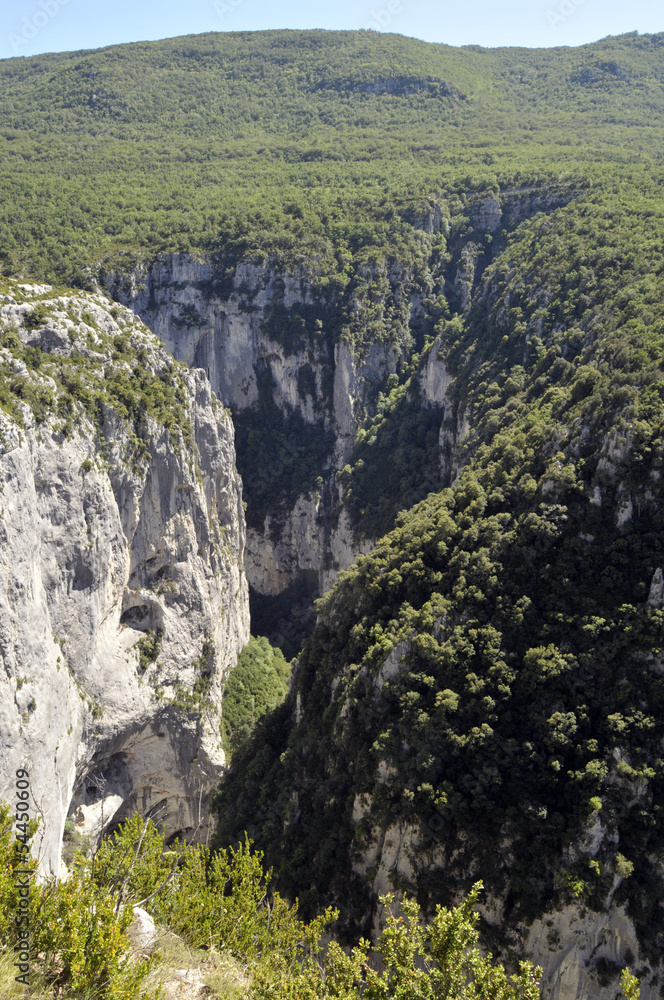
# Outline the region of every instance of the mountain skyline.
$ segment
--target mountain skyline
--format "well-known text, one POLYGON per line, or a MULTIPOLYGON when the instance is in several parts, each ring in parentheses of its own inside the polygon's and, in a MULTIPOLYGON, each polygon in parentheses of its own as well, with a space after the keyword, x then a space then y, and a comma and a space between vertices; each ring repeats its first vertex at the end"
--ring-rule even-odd
POLYGON ((346 0, 313 8, 302 0, 289 0, 276 6, 264 0, 194 0, 186 5, 149 1, 138 4, 120 0, 111 7, 94 2, 83 5, 79 0, 16 0, 5 13, 0 41, 0 59, 53 52, 74 51, 136 41, 158 40, 211 31, 248 31, 282 29, 372 30, 379 32, 394 32, 419 40, 455 45, 548 47, 581 45, 628 32, 653 33, 664 28, 661 9, 650 0, 637 0, 628 6, 616 0, 525 0, 510 0, 498 5, 489 0, 472 0, 468 4, 453 7, 431 0, 364 0, 360 3, 346 0))

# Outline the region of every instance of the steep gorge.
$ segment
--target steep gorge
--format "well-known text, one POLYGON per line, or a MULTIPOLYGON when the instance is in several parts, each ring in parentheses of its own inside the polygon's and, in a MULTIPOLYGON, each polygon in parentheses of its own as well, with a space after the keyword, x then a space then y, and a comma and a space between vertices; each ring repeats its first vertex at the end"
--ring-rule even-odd
MULTIPOLYGON (((304 628, 312 621, 305 611, 313 598, 328 591, 336 577, 393 525, 395 514, 452 480, 457 445, 467 432, 467 401, 448 397, 451 378, 438 354, 441 344, 439 332, 450 315, 465 313, 483 270, 521 221, 539 212, 552 212, 575 196, 574 186, 554 185, 537 189, 509 189, 487 198, 481 191, 453 201, 433 198, 407 210, 402 220, 404 252, 339 252, 333 271, 323 272, 315 260, 304 260, 298 272, 284 271, 274 264, 243 261, 228 269, 221 262, 184 255, 163 255, 126 276, 101 272, 105 289, 139 316, 178 360, 206 371, 215 392, 234 415, 240 472, 244 481, 248 524, 245 563, 259 621, 261 607, 283 609, 288 601, 304 616, 304 628), (397 427, 409 421, 399 441, 393 440, 397 427), (375 421, 385 416, 380 444, 375 421), (370 471, 371 465, 381 467, 376 479, 370 471), (283 594, 284 601, 260 601, 283 594)), ((284 641, 290 656, 296 652, 305 633, 297 632, 284 641)), ((293 610, 282 612, 292 622, 293 610)))
POLYGON ((252 627, 299 656, 287 700, 240 743, 215 801, 218 846, 238 843, 247 829, 278 873, 278 889, 311 916, 330 902, 343 910, 337 930, 350 940, 383 921, 378 895, 388 888, 415 894, 424 911, 459 900, 477 877, 484 880, 483 942, 508 962, 525 954, 544 964, 547 996, 614 1000, 621 966, 642 974, 644 1000, 660 992, 664 915, 663 474, 664 402, 662 110, 664 106, 664 36, 630 34, 574 49, 453 49, 377 32, 220 33, 2 63, 0 266, 18 280, 2 286, 4 323, 0 388, 9 510, 3 567, 2 794, 18 759, 32 761, 37 810, 44 813, 42 856, 56 870, 62 824, 93 837, 136 807, 192 838, 208 837, 205 797, 220 775, 219 715, 224 679, 249 631, 243 557, 252 589, 252 627), (28 279, 103 288, 126 310, 97 295, 26 285, 28 279), (247 539, 232 448, 234 437, 246 504, 247 539))

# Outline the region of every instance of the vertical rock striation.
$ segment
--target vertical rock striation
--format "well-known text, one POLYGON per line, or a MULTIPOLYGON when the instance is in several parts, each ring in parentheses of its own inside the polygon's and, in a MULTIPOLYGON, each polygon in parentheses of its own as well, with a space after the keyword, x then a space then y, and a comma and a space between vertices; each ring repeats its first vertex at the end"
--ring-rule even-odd
POLYGON ((482 273, 508 231, 536 212, 550 212, 570 201, 574 191, 563 186, 508 190, 489 196, 480 191, 456 198, 452 235, 449 204, 438 196, 403 209, 403 231, 393 247, 362 249, 354 259, 331 255, 326 269, 319 260, 308 260, 293 268, 242 260, 231 268, 187 254, 163 254, 124 277, 112 272, 100 276, 111 295, 137 313, 179 361, 205 370, 218 397, 232 410, 237 427, 239 463, 244 459, 244 437, 267 432, 278 421, 285 455, 253 452, 243 471, 248 502, 247 575, 257 593, 274 596, 288 589, 304 572, 316 577, 319 592, 324 592, 359 553, 368 551, 382 531, 370 531, 368 521, 347 509, 340 472, 356 460, 358 433, 369 429, 389 391, 410 378, 409 392, 426 407, 440 412, 438 473, 429 469, 418 496, 408 495, 409 504, 448 483, 457 473, 456 446, 470 431, 463 412, 454 412, 448 393, 453 377, 440 359, 440 318, 449 315, 448 304, 466 314, 482 273))
MULTIPOLYGON (((133 309, 179 361, 205 370, 216 393, 240 421, 266 399, 277 414, 296 423, 295 436, 301 437, 306 452, 309 435, 318 434, 326 443, 319 450, 320 482, 304 480, 281 507, 279 487, 272 491, 274 504, 248 524, 246 562, 249 583, 261 594, 276 595, 291 585, 304 570, 316 575, 320 593, 330 588, 339 571, 348 567, 359 552, 368 551, 374 540, 353 535, 347 512, 341 509, 338 473, 352 456, 357 432, 374 413, 377 392, 406 362, 414 343, 406 331, 407 346, 400 345, 387 338, 357 345, 320 331, 334 308, 322 302, 311 278, 304 273, 284 273, 269 264, 238 263, 231 282, 219 283, 215 264, 184 254, 160 256, 148 269, 139 269, 127 282, 108 275, 106 285, 113 296, 133 309), (289 316, 304 317, 299 334, 287 331, 289 316)), ((388 280, 405 318, 405 330, 419 308, 411 276, 395 269, 388 280)), ((360 319, 365 304, 356 296, 348 306, 360 319)), ((250 508, 254 498, 248 489, 250 508)))
POLYGON ((235 468, 232 423, 202 371, 178 367, 134 316, 97 295, 55 294, 48 288, 13 286, 0 300, 2 408, 0 415, 0 688, 0 798, 11 798, 15 768, 29 767, 34 810, 41 819, 39 849, 44 869, 58 872, 65 819, 70 815, 79 834, 94 836, 135 808, 155 817, 168 831, 204 839, 207 827, 206 796, 217 780, 224 759, 218 732, 223 681, 248 637, 248 596, 242 564, 245 536, 240 481, 235 468))

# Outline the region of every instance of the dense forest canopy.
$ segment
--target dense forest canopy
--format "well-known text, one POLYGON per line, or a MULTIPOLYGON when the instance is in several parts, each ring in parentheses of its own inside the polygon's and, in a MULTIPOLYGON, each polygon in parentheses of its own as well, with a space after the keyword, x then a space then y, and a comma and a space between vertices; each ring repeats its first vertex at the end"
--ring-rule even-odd
POLYGON ((642 167, 662 162, 661 116, 664 109, 664 35, 625 35, 574 49, 460 49, 374 32, 273 31, 208 35, 0 61, 0 264, 5 272, 77 283, 85 282, 88 267, 130 267, 135 256, 176 249, 217 250, 232 262, 243 254, 278 254, 289 260, 315 255, 322 270, 363 246, 398 247, 409 211, 423 196, 456 194, 565 177, 586 188, 627 172, 640 187, 642 167))

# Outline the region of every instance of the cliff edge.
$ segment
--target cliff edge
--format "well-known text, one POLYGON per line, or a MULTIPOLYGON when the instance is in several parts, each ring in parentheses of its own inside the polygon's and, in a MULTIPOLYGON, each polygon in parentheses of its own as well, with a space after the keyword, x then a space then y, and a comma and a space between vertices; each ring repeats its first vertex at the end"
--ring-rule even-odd
POLYGON ((175 363, 149 331, 129 312, 96 295, 4 282, 0 299, 0 656, 0 798, 11 799, 15 768, 29 768, 35 817, 42 820, 37 840, 43 869, 58 873, 65 820, 70 817, 69 831, 94 839, 136 807, 166 827, 167 835, 207 836, 206 794, 215 784, 224 760, 218 733, 223 682, 248 636, 248 596, 242 564, 245 536, 240 480, 235 468, 233 426, 228 413, 214 396, 204 373, 175 363))

